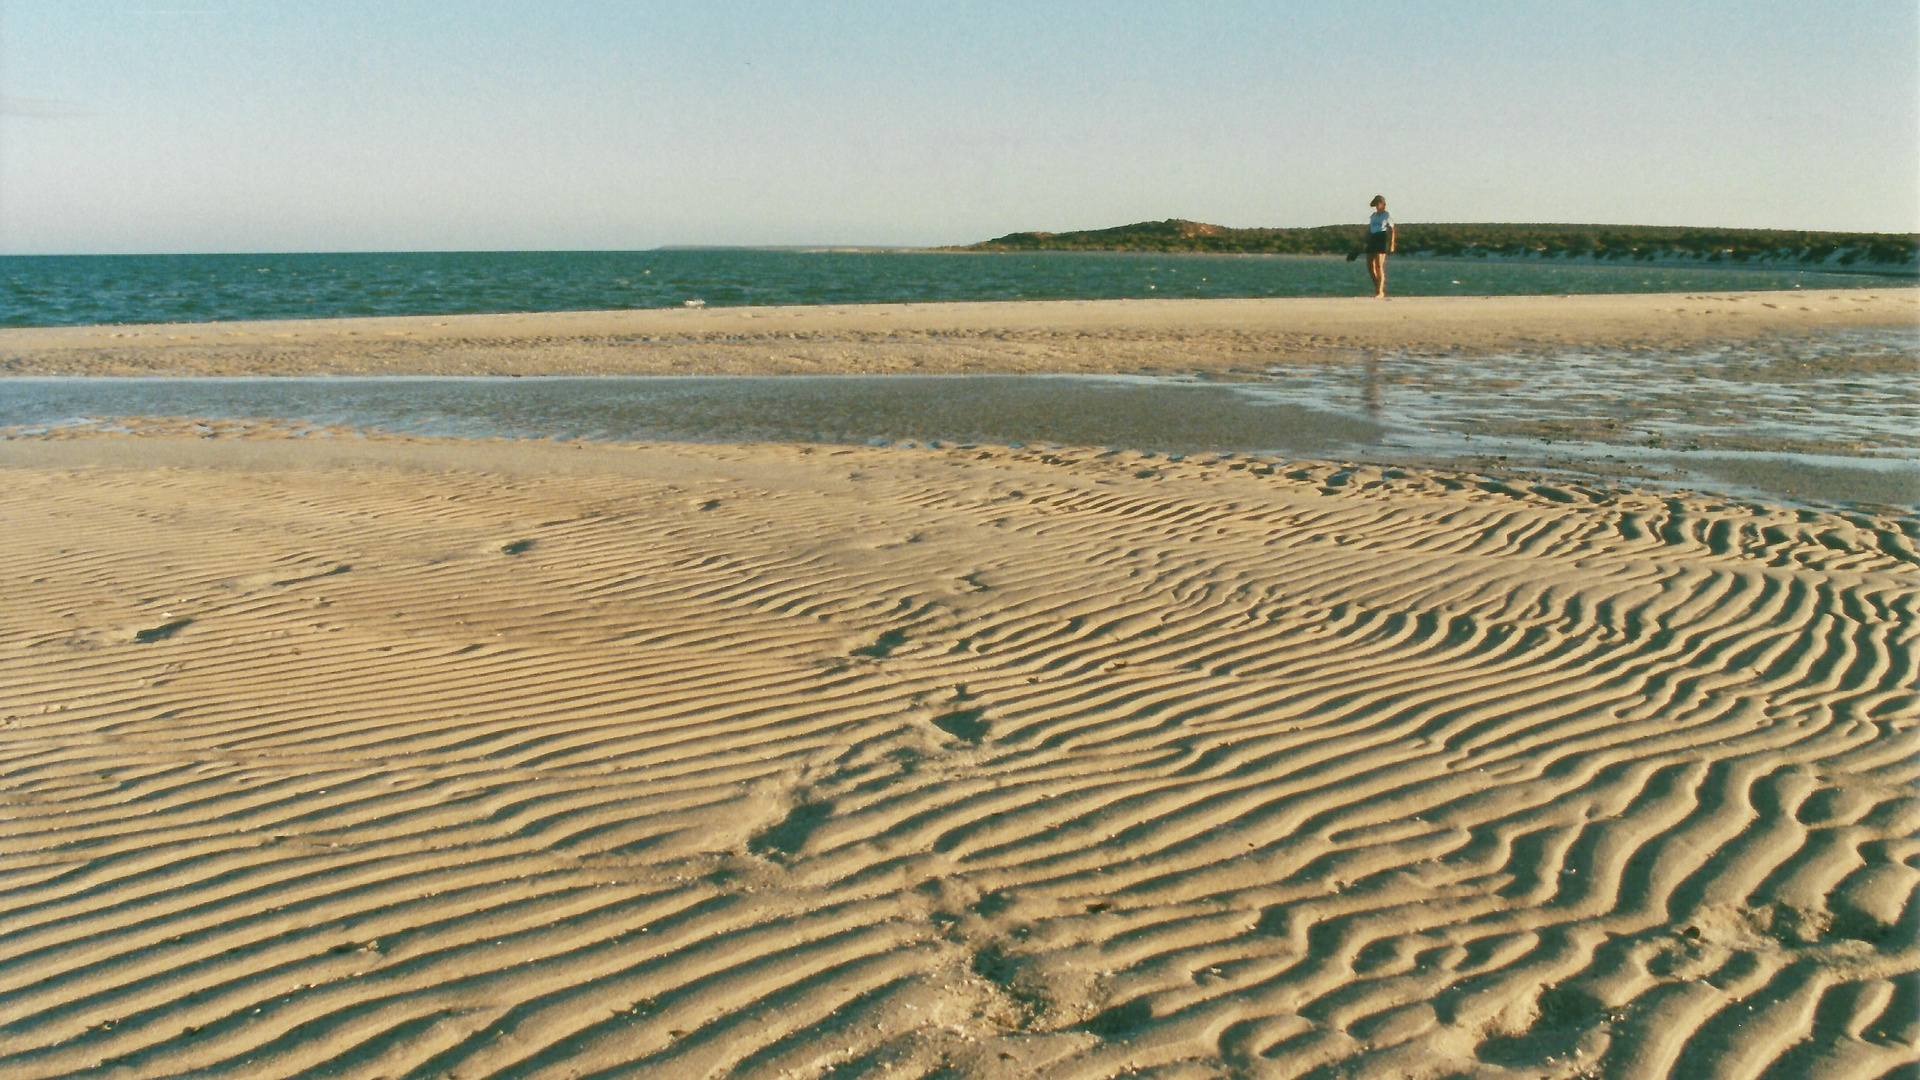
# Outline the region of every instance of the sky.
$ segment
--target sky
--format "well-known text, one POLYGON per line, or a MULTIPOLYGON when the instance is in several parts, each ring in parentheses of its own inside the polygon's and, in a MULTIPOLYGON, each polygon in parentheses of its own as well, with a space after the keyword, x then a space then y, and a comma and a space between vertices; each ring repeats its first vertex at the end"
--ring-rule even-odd
POLYGON ((836 3, 440 0, 0 0, 0 254, 247 251, 637 249, 668 245, 932 245, 1179 217, 1233 226, 1307 226, 1364 220, 1372 195, 1386 194, 1397 221, 1616 223, 1920 232, 1920 5, 1913 0, 1396 2, 939 2, 836 3))

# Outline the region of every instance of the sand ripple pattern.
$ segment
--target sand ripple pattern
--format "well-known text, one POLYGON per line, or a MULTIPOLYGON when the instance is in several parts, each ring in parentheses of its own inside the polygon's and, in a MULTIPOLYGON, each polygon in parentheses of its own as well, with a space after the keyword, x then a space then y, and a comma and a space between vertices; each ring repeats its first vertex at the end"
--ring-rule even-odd
POLYGON ((1372 469, 996 450, 644 448, 532 448, 518 473, 387 468, 8 470, 0 507, 0 1076, 490 1078, 779 1076, 1912 1078, 1920 1027, 1920 797, 1915 797, 1920 524, 1372 469))

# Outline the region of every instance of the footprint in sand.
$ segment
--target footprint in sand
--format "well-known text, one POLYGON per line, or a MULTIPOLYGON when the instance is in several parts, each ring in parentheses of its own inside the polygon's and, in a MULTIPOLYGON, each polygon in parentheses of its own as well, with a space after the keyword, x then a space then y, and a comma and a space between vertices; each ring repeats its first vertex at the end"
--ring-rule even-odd
POLYGON ((874 644, 852 650, 851 656, 884 659, 908 640, 908 635, 903 631, 895 629, 883 632, 874 644))
POLYGON ((965 742, 978 745, 988 732, 989 726, 982 718, 987 710, 982 707, 954 711, 935 717, 931 722, 939 729, 965 742))
POLYGON ((136 643, 150 643, 167 639, 193 622, 192 618, 179 618, 157 626, 136 632, 133 639, 136 643))

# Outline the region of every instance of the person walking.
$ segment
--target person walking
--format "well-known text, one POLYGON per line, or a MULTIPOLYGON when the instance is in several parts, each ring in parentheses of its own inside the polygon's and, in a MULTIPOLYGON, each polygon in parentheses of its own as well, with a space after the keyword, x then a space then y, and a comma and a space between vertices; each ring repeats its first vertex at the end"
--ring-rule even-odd
POLYGON ((1386 298, 1386 256, 1397 248, 1397 236, 1394 223, 1388 212, 1384 196, 1376 195, 1370 203, 1374 210, 1369 219, 1367 251, 1368 270, 1375 287, 1375 298, 1386 298))

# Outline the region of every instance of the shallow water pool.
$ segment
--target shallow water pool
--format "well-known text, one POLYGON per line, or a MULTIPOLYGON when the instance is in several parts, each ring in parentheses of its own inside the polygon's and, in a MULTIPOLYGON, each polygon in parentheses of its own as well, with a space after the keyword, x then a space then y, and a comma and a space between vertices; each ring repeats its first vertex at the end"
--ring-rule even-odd
POLYGON ((1876 506, 1920 513, 1920 330, 1878 330, 1674 350, 1554 350, 1479 356, 1401 352, 1354 353, 1315 364, 1273 365, 1263 377, 1031 376, 28 378, 0 380, 0 426, 20 433, 134 417, 256 418, 436 436, 658 441, 915 442, 1096 445, 1169 453, 1232 453, 1422 465, 1720 491, 1819 506, 1876 506))

